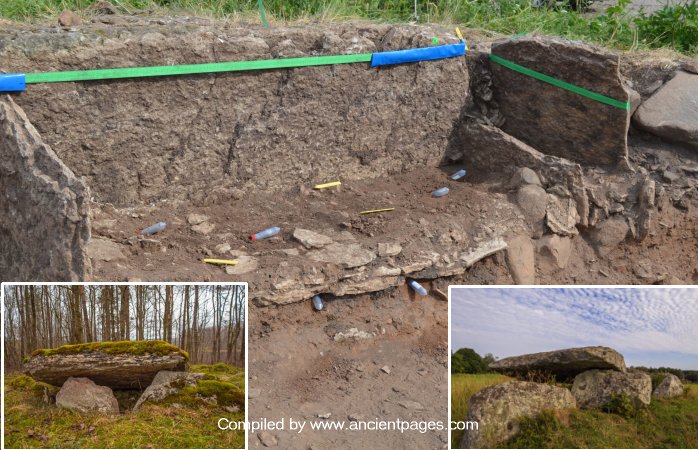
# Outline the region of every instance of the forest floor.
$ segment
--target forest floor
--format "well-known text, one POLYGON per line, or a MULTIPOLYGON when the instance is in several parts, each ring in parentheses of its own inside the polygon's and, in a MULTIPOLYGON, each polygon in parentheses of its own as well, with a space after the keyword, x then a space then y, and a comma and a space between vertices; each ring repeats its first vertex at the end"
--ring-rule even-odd
MULTIPOLYGON (((5 374, 4 395, 5 448, 225 448, 230 449, 243 448, 245 444, 244 431, 223 431, 217 428, 217 421, 223 416, 232 421, 245 421, 245 411, 229 413, 212 406, 186 407, 182 405, 145 403, 136 414, 130 410, 140 393, 136 391, 115 391, 122 413, 118 415, 84 414, 43 402, 43 390, 35 389, 36 385, 21 374, 5 374)), ((223 371, 220 365, 199 365, 191 367, 193 372, 205 372, 218 380, 234 383, 241 391, 245 391, 245 373, 243 369, 227 366, 223 371)))
MULTIPOLYGON (((439 421, 447 427, 447 302, 431 297, 419 297, 403 287, 372 295, 337 299, 327 302, 323 312, 314 312, 309 303, 305 302, 267 310, 265 314, 253 314, 249 330, 249 344, 251 349, 249 391, 250 419, 325 421, 343 422, 349 428, 352 421, 396 420, 413 421, 439 421), (341 334, 354 334, 358 337, 341 340, 341 334)), ((447 430, 422 432, 416 431, 311 431, 308 425, 302 433, 288 430, 270 433, 280 448, 294 449, 325 448, 447 448, 447 430)), ((250 433, 248 449, 263 448, 262 441, 270 439, 270 435, 250 433)))
MULTIPOLYGON (((523 423, 521 430, 516 436, 499 446, 503 448, 697 448, 698 434, 698 384, 686 384, 684 393, 681 397, 660 399, 653 397, 650 406, 638 410, 630 417, 626 418, 619 415, 590 410, 572 410, 558 419, 550 414, 544 414, 523 423)), ((469 399, 473 394, 490 385, 506 382, 510 378, 497 374, 454 374, 451 378, 452 389, 451 396, 452 420, 462 420, 467 415, 469 399)), ((458 448, 463 432, 452 432, 451 439, 453 448, 458 448)))

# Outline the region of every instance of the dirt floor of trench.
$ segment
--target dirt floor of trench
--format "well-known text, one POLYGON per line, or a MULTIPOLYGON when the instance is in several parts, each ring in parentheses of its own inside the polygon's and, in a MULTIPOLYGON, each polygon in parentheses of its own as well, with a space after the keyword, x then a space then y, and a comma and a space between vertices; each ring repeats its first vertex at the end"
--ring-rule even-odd
MULTIPOLYGON (((265 314, 252 314, 249 332, 250 358, 250 419, 327 421, 343 421, 348 428, 351 421, 395 420, 412 421, 441 421, 446 427, 448 374, 447 369, 447 302, 431 296, 421 297, 403 287, 376 294, 339 298, 326 302, 324 311, 316 312, 307 301, 279 308, 269 308, 265 314), (336 337, 353 329, 365 334, 366 338, 341 340, 336 337), (319 419, 329 413, 331 417, 319 419)), ((299 449, 344 448, 446 448, 447 431, 410 432, 308 431, 308 424, 302 433, 292 431, 270 432, 281 448, 299 449)), ((263 448, 261 438, 252 432, 249 436, 249 448, 263 448)))

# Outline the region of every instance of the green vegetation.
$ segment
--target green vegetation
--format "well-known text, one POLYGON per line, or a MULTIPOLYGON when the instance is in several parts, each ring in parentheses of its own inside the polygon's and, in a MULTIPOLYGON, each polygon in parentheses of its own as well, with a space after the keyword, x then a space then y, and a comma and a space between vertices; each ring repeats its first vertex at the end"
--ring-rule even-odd
POLYGON ((630 418, 634 416, 637 411, 637 409, 628 394, 622 393, 620 394, 613 394, 609 402, 602 406, 602 410, 608 413, 617 414, 625 418, 630 418))
POLYGON ((54 386, 41 382, 39 382, 26 375, 18 375, 10 378, 7 382, 9 386, 15 389, 33 393, 37 398, 43 398, 44 394, 54 396, 58 392, 58 388, 54 386))
POLYGON ((640 38, 644 43, 653 48, 662 47, 670 47, 685 52, 697 52, 698 36, 698 7, 697 0, 693 0, 681 5, 667 5, 654 13, 649 15, 642 13, 634 21, 639 31, 640 38))
MULTIPOLYGON (((685 384, 685 395, 674 398, 653 398, 648 408, 624 408, 625 400, 619 398, 614 402, 616 407, 626 411, 627 418, 621 415, 592 410, 571 410, 558 414, 548 412, 529 419, 522 419, 519 433, 501 446, 507 448, 697 448, 698 432, 698 384, 685 384)), ((452 420, 462 420, 466 415, 469 399, 474 393, 490 385, 509 380, 505 376, 490 374, 480 374, 476 375, 456 374, 452 376, 452 420)), ((452 446, 457 448, 461 437, 461 432, 452 432, 452 446)))
MULTIPOLYGON (((135 413, 128 411, 118 415, 82 414, 45 403, 43 399, 43 385, 24 375, 5 375, 5 448, 243 448, 245 441, 243 431, 222 431, 217 428, 217 421, 222 417, 235 421, 244 421, 244 403, 245 379, 244 369, 221 364, 211 365, 197 365, 195 371, 207 374, 208 379, 199 381, 196 386, 186 387, 179 401, 164 401, 157 404, 146 403, 135 413), (217 397, 217 405, 198 399, 198 395, 204 398, 217 397), (239 412, 225 411, 224 406, 239 405, 239 412), (42 395, 38 395, 37 386, 41 386, 42 395)), ((139 392, 123 391, 127 395, 138 396, 139 392)), ((123 392, 115 391, 116 396, 123 392)))
MULTIPOLYGON (((333 21, 359 18, 385 22, 403 22, 412 21, 451 24, 457 24, 463 27, 486 30, 506 35, 524 32, 552 35, 581 40, 627 50, 665 47, 690 54, 697 53, 697 0, 682 6, 669 6, 652 14, 642 14, 636 18, 627 12, 628 0, 622 0, 597 16, 573 11, 568 2, 556 3, 550 8, 531 8, 531 0, 450 0, 418 1, 414 12, 414 2, 409 0, 306 0, 300 1, 264 0, 268 21, 310 20, 333 21)), ((223 18, 245 18, 252 21, 257 14, 257 0, 121 0, 114 3, 125 13, 148 9, 167 8, 167 14, 180 11, 223 18)), ((26 20, 44 16, 54 16, 65 8, 80 12, 85 10, 96 0, 4 0, 0 5, 0 16, 15 19, 26 20)))
POLYGON ((486 354, 483 358, 471 348, 462 348, 452 354, 451 359, 451 373, 485 373, 489 371, 488 366, 491 363, 495 361, 494 355, 486 354))
POLYGON ((188 360, 189 356, 186 352, 162 340, 130 341, 98 342, 61 346, 53 349, 38 349, 33 352, 31 356, 49 356, 93 352, 102 352, 112 354, 126 353, 130 354, 139 355, 147 354, 166 355, 175 352, 180 354, 188 360))
MULTIPOLYGON (((469 400, 473 394, 489 386, 513 380, 503 375, 490 373, 483 374, 453 374, 451 377, 451 421, 463 421, 467 414, 469 405, 469 400)), ((451 435, 452 441, 452 448, 459 448, 459 443, 464 432, 454 430, 451 435)))

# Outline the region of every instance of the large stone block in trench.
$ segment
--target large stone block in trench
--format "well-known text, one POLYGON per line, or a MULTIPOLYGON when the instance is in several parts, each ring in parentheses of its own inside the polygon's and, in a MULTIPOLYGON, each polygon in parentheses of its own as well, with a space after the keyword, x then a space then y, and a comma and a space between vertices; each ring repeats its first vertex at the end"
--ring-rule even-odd
MULTIPOLYGON (((464 57, 371 69, 368 63, 167 77, 31 85, 17 100, 42 135, 66 164, 79 176, 85 176, 95 200, 123 206, 166 199, 208 205, 230 199, 233 191, 277 190, 336 179, 362 179, 398 173, 425 164, 438 167, 468 92, 468 75, 464 57)), ((433 35, 443 44, 458 42, 452 30, 418 26, 331 24, 269 29, 199 23, 185 25, 130 25, 127 29, 87 25, 74 32, 57 30, 48 37, 42 30, 0 30, 0 59, 6 72, 25 72, 182 64, 360 53, 430 46, 433 35)))
MULTIPOLYGON (((628 111, 614 107, 538 80, 491 61, 495 97, 506 120, 501 129, 544 153, 565 158, 588 165, 612 165, 627 159, 627 134, 630 120, 628 111)), ((550 38, 534 37, 503 40, 492 45, 492 54, 525 67, 596 93, 624 102, 629 101, 629 95, 623 85, 619 69, 619 56, 609 51, 582 43, 550 38)))
POLYGON ((85 252, 85 246, 90 236, 88 216, 88 189, 60 159, 49 145, 45 144, 20 107, 8 96, 0 97, 0 281, 78 281, 84 278, 89 266, 89 262, 85 252))

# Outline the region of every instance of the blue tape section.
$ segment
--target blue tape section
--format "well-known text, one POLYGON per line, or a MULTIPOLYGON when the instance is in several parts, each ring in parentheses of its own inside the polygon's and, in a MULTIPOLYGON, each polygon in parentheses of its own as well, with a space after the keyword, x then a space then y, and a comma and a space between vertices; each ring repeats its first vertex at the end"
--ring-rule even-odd
POLYGON ((465 55, 465 42, 461 41, 460 43, 422 48, 385 52, 372 53, 371 67, 385 65, 407 63, 420 61, 442 59, 465 55))
POLYGON ((0 92, 10 92, 25 91, 25 74, 0 74, 0 92))

